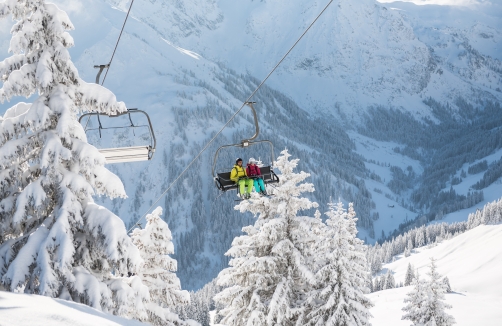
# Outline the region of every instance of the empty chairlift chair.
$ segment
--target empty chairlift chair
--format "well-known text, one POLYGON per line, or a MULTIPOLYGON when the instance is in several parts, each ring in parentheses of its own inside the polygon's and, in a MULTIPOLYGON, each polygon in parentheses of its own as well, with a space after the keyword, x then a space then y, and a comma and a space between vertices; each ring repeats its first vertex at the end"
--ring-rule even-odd
POLYGON ((148 136, 147 141, 142 137, 135 140, 140 143, 133 146, 113 147, 107 147, 97 149, 105 156, 106 164, 142 161, 151 160, 154 155, 156 147, 156 140, 151 122, 147 113, 141 110, 135 109, 128 109, 126 112, 115 115, 108 115, 100 113, 88 113, 81 116, 79 122, 83 124, 86 134, 98 131, 101 139, 103 131, 124 130, 131 130, 135 137, 135 130, 142 129, 147 130, 148 136), (110 126, 103 126, 102 120, 115 119, 126 114, 128 117, 129 124, 113 124, 110 126), (135 120, 143 115, 147 123, 141 124, 133 124, 133 115, 135 120), (92 118, 92 124, 97 122, 98 126, 88 126, 92 118))

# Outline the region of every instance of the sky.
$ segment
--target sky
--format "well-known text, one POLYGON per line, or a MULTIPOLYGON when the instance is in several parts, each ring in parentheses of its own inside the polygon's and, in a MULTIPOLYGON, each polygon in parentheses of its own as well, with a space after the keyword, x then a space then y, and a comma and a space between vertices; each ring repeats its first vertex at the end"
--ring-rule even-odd
POLYGON ((377 0, 378 2, 383 3, 397 3, 395 2, 413 3, 417 5, 438 5, 443 6, 464 7, 478 10, 483 13, 492 16, 498 17, 502 16, 502 0, 403 0, 399 1, 391 0, 377 0))
MULTIPOLYGON (((444 5, 459 6, 463 6, 482 5, 491 4, 492 1, 488 0, 403 0, 400 2, 409 2, 413 3, 417 5, 444 5)), ((388 3, 395 2, 395 0, 378 0, 378 2, 384 3, 388 3)))

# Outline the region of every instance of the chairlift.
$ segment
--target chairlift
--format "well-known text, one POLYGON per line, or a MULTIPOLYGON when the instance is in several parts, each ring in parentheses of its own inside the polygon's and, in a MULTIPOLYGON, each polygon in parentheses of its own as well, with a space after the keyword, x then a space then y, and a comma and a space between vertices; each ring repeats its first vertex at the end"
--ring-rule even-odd
POLYGON ((267 184, 279 183, 279 179, 273 170, 272 165, 275 159, 274 154, 273 145, 271 141, 267 140, 261 140, 255 141, 259 133, 259 128, 257 114, 253 106, 257 102, 246 102, 245 104, 250 107, 253 113, 254 120, 256 131, 254 135, 251 138, 242 140, 241 143, 225 145, 219 147, 215 154, 213 162, 212 172, 213 178, 218 189, 224 192, 231 190, 237 189, 238 185, 230 179, 231 169, 227 169, 220 172, 216 171, 216 167, 218 156, 221 150, 227 149, 231 147, 248 148, 251 146, 263 143, 268 143, 270 147, 270 160, 271 164, 267 166, 261 166, 260 171, 262 175, 264 183, 267 184))
MULTIPOLYGON (((98 130, 100 139, 102 136, 102 130, 129 129, 133 131, 139 128, 148 128, 149 138, 148 144, 137 146, 131 146, 97 149, 105 156, 106 164, 142 161, 151 160, 154 155, 156 147, 156 140, 150 118, 146 112, 135 108, 131 108, 124 112, 113 115, 109 115, 104 113, 93 112, 84 114, 79 118, 79 123, 81 123, 85 117, 88 117, 83 130, 86 132, 98 130), (129 121, 130 124, 126 125, 103 126, 102 122, 102 118, 106 119, 111 118, 113 119, 124 115, 128 115, 129 121), (133 116, 140 118, 140 114, 146 117, 147 124, 134 124, 132 115, 133 116), (92 127, 88 125, 92 117, 96 117, 98 123, 98 127, 92 127)), ((109 64, 107 65, 93 66, 100 69, 96 77, 96 84, 99 84, 99 78, 104 68, 108 68, 109 64)))

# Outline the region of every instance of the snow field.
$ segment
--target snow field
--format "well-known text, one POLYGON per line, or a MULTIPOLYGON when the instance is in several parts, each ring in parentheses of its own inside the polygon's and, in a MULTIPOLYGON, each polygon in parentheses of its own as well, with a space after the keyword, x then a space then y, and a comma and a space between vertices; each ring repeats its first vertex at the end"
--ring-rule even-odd
MULTIPOLYGON (((456 326, 473 326, 477 325, 490 326, 499 326, 502 319, 502 313, 500 309, 502 303, 500 298, 472 293, 468 294, 460 293, 446 293, 446 302, 452 305, 452 309, 445 311, 456 319, 456 326)), ((403 301, 407 293, 411 291, 412 286, 397 288, 373 293, 368 296, 375 305, 370 311, 373 315, 371 322, 373 326, 410 326, 410 321, 400 319, 405 313, 401 310, 405 305, 403 301)))
POLYGON ((88 326, 92 325, 107 326, 139 326, 145 324, 135 320, 130 320, 109 314, 104 313, 98 310, 82 304, 37 295, 19 294, 0 291, 0 326, 66 326, 70 325, 75 326, 88 326))
MULTIPOLYGON (((502 225, 482 225, 431 248, 424 247, 414 250, 411 256, 407 257, 402 255, 396 256, 397 260, 383 266, 382 273, 386 273, 389 268, 392 272, 397 283, 404 282, 406 270, 409 262, 419 271, 420 278, 426 278, 430 257, 434 257, 440 274, 449 278, 453 293, 446 294, 446 302, 454 307, 446 311, 456 319, 458 325, 472 325, 495 326, 502 323, 502 225)), ((401 310, 405 305, 403 301, 407 293, 411 291, 412 286, 381 291, 372 293, 369 297, 375 305, 370 311, 374 317, 371 321, 372 325, 392 326, 409 325, 410 321, 402 321, 401 317, 405 313, 401 310)))

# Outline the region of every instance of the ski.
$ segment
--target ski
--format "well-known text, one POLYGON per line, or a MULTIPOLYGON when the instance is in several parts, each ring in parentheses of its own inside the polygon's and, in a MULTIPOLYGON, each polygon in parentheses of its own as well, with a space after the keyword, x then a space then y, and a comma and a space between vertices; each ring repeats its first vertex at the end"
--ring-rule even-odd
MULTIPOLYGON (((260 197, 268 197, 266 198, 274 196, 274 194, 270 194, 266 195, 260 194, 260 197)), ((252 198, 247 198, 249 199, 235 199, 234 201, 238 202, 250 199, 252 198)))

